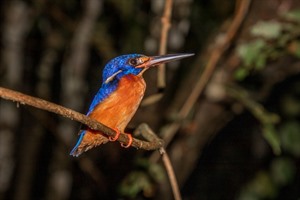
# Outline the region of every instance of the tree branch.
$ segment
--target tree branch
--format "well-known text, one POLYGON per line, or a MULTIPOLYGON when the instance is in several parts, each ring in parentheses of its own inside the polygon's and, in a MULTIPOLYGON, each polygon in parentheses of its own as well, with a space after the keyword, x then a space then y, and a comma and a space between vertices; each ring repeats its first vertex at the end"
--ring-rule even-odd
MULTIPOLYGON (((0 97, 4 99, 13 101, 25 105, 29 105, 33 107, 48 111, 79 122, 85 125, 94 130, 100 131, 106 135, 114 137, 116 135, 115 131, 108 127, 93 119, 92 119, 85 115, 75 111, 53 103, 47 101, 42 99, 23 94, 6 88, 0 87, 0 97)), ((155 150, 163 147, 163 142, 160 138, 153 141, 148 142, 133 138, 132 146, 138 149, 151 150, 155 150)), ((127 135, 122 133, 118 139, 119 142, 124 143, 129 143, 127 135)))

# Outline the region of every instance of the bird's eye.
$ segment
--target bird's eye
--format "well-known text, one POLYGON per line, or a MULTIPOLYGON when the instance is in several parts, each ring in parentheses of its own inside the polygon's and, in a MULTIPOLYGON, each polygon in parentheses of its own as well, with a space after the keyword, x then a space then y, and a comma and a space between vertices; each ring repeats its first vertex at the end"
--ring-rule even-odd
POLYGON ((133 58, 129 60, 129 64, 133 66, 136 66, 138 63, 137 59, 133 58))

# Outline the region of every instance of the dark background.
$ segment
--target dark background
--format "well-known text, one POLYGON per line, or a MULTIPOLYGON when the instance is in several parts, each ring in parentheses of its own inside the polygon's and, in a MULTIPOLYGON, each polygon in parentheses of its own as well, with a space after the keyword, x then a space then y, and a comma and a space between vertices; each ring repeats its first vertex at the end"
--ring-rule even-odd
MULTIPOLYGON (((167 85, 162 99, 147 106, 141 106, 128 127, 130 132, 142 122, 147 123, 162 138, 170 124, 178 124, 179 128, 167 147, 180 185, 183 199, 300 199, 300 193, 300 126, 299 122, 300 110, 300 2, 296 0, 253 0, 243 23, 221 58, 204 91, 193 106, 187 117, 178 118, 178 113, 202 75, 210 56, 215 52, 226 35, 237 10, 244 0, 174 0, 167 52, 172 53, 193 52, 195 56, 167 66, 167 85)), ((159 0, 70 0, 66 1, 56 0, 1 0, 0 31, 0 86, 35 96, 84 113, 101 84, 101 72, 106 63, 115 56, 129 53, 158 54, 161 24, 164 2, 159 0)), ((117 142, 96 147, 78 158, 69 157, 70 149, 75 145, 80 124, 47 112, 0 99, 0 199, 14 199, 18 200, 41 199, 173 199, 162 163, 156 159, 156 152, 121 148, 117 142)), ((151 69, 145 75, 147 86, 146 98, 156 93, 156 69, 151 69)))

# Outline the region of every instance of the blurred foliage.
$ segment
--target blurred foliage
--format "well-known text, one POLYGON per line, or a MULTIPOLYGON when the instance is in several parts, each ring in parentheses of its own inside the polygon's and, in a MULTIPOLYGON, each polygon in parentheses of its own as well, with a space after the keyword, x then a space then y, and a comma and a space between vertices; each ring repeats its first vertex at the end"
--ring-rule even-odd
POLYGON ((242 62, 241 66, 236 70, 235 75, 236 80, 242 81, 252 73, 257 72, 265 68, 267 61, 274 61, 288 53, 295 56, 295 57, 300 58, 300 38, 299 40, 300 32, 300 20, 298 17, 300 10, 294 10, 281 15, 282 21, 271 20, 269 21, 259 21, 251 27, 250 32, 250 36, 253 37, 253 40, 241 44, 236 48, 237 54, 240 58, 242 62))
POLYGON ((134 198, 140 193, 144 193, 142 194, 146 197, 153 197, 155 194, 156 189, 157 191, 157 184, 159 183, 166 178, 165 172, 162 166, 158 164, 154 163, 150 163, 149 160, 143 159, 138 159, 136 162, 136 166, 139 170, 134 170, 125 177, 119 187, 119 191, 122 196, 131 197, 129 198, 134 198))
POLYGON ((300 107, 300 92, 298 87, 300 82, 296 79, 295 83, 291 84, 288 89, 283 89, 283 93, 276 102, 278 102, 281 108, 278 112, 282 117, 281 122, 277 125, 271 128, 274 133, 270 134, 271 137, 276 137, 276 141, 278 141, 282 149, 282 154, 279 156, 271 158, 268 166, 265 170, 260 169, 252 179, 245 185, 241 191, 238 199, 243 200, 277 199, 281 190, 295 183, 297 180, 296 176, 299 171, 297 160, 300 156, 300 126, 299 122, 300 112, 299 105, 300 107))
POLYGON ((290 11, 282 13, 282 15, 286 20, 293 21, 299 23, 300 21, 300 10, 290 10, 290 11))
POLYGON ((298 121, 296 121, 292 120, 285 123, 280 127, 280 135, 282 143, 282 145, 286 152, 288 152, 293 155, 299 157, 300 157, 300 125, 298 121))
MULTIPOLYGON (((236 53, 240 58, 242 63, 235 73, 235 80, 242 81, 244 80, 255 72, 258 72, 264 69, 269 61, 275 61, 284 56, 288 53, 300 59, 300 27, 299 29, 300 21, 299 14, 300 10, 293 10, 281 15, 282 21, 271 20, 269 21, 259 21, 251 27, 250 34, 254 39, 246 43, 240 44, 236 49, 236 53)), ((242 101, 246 106, 261 123, 263 127, 262 130, 266 139, 272 147, 275 154, 280 154, 280 141, 275 126, 278 120, 270 120, 263 107, 249 97, 239 97, 245 99, 242 101)), ((283 104, 287 106, 292 106, 291 102, 283 104)), ((295 107, 290 109, 295 111, 295 107)))
POLYGON ((276 199, 279 190, 289 184, 295 179, 296 167, 290 158, 281 157, 274 159, 271 163, 270 169, 267 171, 259 171, 255 176, 246 186, 241 192, 238 198, 240 200, 247 200, 270 199, 276 199))
POLYGON ((252 36, 257 37, 261 37, 268 40, 269 39, 275 39, 279 38, 283 30, 283 25, 276 21, 259 21, 254 25, 250 31, 252 36))
POLYGON ((248 200, 267 199, 274 199, 274 198, 276 195, 276 190, 275 186, 272 181, 270 176, 269 175, 266 171, 261 171, 257 173, 253 180, 249 183, 247 185, 244 190, 243 189, 238 199, 241 200, 248 200))
POLYGON ((236 78, 240 80, 249 74, 249 70, 253 68, 258 70, 264 67, 266 63, 266 58, 267 58, 266 54, 262 54, 261 52, 266 51, 266 44, 267 44, 264 40, 260 39, 256 39, 256 40, 250 42, 246 44, 240 45, 237 50, 238 55, 243 59, 244 68, 240 70, 241 69, 237 70, 236 74, 236 78))
POLYGON ((273 150, 274 154, 278 155, 281 154, 281 143, 279 139, 277 134, 276 129, 273 124, 263 124, 263 128, 262 131, 265 138, 269 143, 271 146, 273 150))
POLYGON ((272 113, 268 112, 263 106, 250 97, 247 91, 241 88, 232 88, 232 87, 227 89, 230 95, 238 100, 238 102, 242 103, 243 106, 250 111, 255 118, 259 121, 262 127, 262 132, 264 137, 269 143, 272 148, 274 153, 278 156, 281 152, 281 143, 276 130, 275 125, 279 122, 280 118, 279 115, 272 113))
MULTIPOLYGON (((287 88, 277 91, 273 91, 274 93, 279 92, 276 100, 269 100, 276 103, 275 107, 279 107, 282 109, 275 109, 276 114, 270 113, 265 106, 268 102, 260 103, 258 96, 254 97, 248 94, 256 94, 252 91, 240 88, 237 90, 229 90, 231 95, 237 99, 260 123, 262 127, 263 136, 270 145, 277 156, 271 158, 266 167, 261 168, 257 170, 254 176, 250 178, 246 184, 242 187, 237 199, 244 200, 281 199, 280 191, 296 182, 296 175, 299 168, 296 161, 300 156, 300 126, 299 122, 300 112, 300 83, 296 78, 287 88)), ((236 48, 236 53, 241 61, 240 67, 235 71, 234 78, 241 83, 251 80, 251 78, 259 76, 261 72, 271 65, 268 63, 275 62, 284 57, 289 56, 300 59, 300 10, 292 10, 282 14, 276 19, 266 21, 262 20, 255 23, 249 30, 250 40, 239 44, 236 48)), ((287 199, 296 199, 296 197, 290 197, 287 199)))

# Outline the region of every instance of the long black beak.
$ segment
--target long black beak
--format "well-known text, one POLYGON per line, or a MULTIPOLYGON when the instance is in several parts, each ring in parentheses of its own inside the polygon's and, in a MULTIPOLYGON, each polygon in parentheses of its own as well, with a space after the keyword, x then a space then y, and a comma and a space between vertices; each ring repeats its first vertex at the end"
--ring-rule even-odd
POLYGON ((150 57, 150 60, 146 63, 146 67, 156 66, 157 65, 169 62, 174 61, 188 57, 192 56, 195 54, 193 53, 183 53, 179 54, 171 54, 159 56, 154 56, 150 57))

